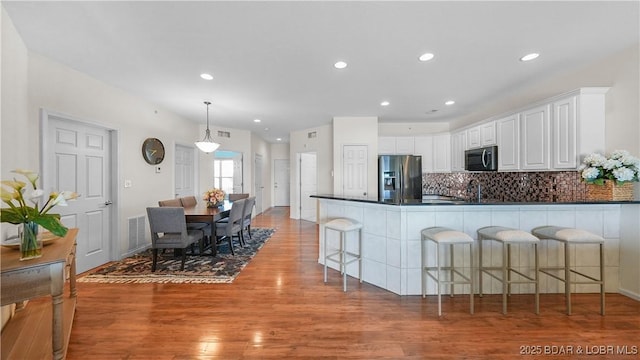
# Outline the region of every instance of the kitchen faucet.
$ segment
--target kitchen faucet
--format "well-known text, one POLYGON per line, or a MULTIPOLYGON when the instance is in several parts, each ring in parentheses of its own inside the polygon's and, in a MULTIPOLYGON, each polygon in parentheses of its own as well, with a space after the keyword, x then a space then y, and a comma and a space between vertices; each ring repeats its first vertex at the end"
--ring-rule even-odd
POLYGON ((467 187, 467 193, 471 193, 471 192, 473 189, 473 183, 475 182, 477 185, 477 199, 479 204, 481 201, 481 184, 478 180, 474 179, 471 179, 468 184, 467 187))

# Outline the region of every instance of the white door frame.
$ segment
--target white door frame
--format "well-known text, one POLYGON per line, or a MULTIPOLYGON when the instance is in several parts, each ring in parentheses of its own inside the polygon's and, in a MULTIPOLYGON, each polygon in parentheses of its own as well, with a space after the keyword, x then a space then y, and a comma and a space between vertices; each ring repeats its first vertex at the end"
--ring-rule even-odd
POLYGON ((51 174, 44 164, 48 154, 46 153, 50 146, 50 142, 47 136, 49 127, 49 117, 56 117, 85 124, 89 126, 100 127, 110 132, 110 160, 111 176, 109 190, 111 194, 111 198, 116 200, 114 206, 110 206, 109 209, 111 220, 111 226, 110 233, 113 241, 109 241, 109 261, 118 260, 120 256, 120 210, 119 212, 120 196, 118 182, 119 175, 118 160, 119 130, 103 124, 89 121, 65 114, 41 108, 40 113, 40 169, 42 188, 47 189, 52 188, 51 174))

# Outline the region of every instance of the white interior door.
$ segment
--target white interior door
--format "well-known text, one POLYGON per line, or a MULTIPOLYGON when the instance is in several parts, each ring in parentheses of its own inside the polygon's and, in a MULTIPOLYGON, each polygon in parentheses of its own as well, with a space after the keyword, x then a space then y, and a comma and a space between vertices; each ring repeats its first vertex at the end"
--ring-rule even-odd
POLYGON ((275 159, 274 162, 274 206, 290 206, 290 174, 289 159, 275 159))
POLYGON ((365 145, 345 145, 343 148, 343 194, 349 196, 367 196, 368 186, 367 176, 368 172, 368 147, 365 145))
POLYGON ((313 195, 317 195, 317 170, 316 153, 301 153, 300 156, 300 218, 309 221, 316 221, 317 205, 316 199, 309 196, 313 195))
POLYGON ((255 205, 255 211, 256 215, 261 213, 263 210, 263 190, 264 188, 262 180, 262 156, 259 154, 255 154, 254 173, 254 191, 256 200, 255 205))
POLYGON ((195 184, 194 153, 194 149, 195 148, 176 144, 175 149, 175 197, 182 197, 195 195, 195 184))
POLYGON ((110 207, 112 200, 110 191, 111 187, 111 163, 110 159, 111 147, 110 130, 48 115, 47 132, 47 157, 44 161, 47 168, 48 180, 47 186, 57 190, 72 190, 81 195, 77 200, 68 202, 68 206, 54 208, 56 213, 60 213, 64 226, 78 228, 76 261, 78 274, 110 261, 111 247, 116 245, 111 243, 111 214, 110 207))

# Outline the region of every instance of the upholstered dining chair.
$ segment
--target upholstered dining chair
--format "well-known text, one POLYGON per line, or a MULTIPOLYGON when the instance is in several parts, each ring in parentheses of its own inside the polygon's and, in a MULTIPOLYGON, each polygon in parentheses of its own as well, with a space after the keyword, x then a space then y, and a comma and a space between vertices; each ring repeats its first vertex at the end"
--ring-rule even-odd
POLYGON ((185 196, 187 197, 182 197, 179 199, 182 205, 182 207, 190 207, 195 206, 197 205, 197 201, 195 196, 185 196))
POLYGON ((158 205, 161 207, 181 207, 183 206, 180 199, 178 198, 174 198, 176 199, 171 199, 158 201, 158 205))
MULTIPOLYGON (((246 229, 249 235, 249 239, 252 239, 251 234, 252 211, 254 207, 256 199, 255 196, 251 196, 245 200, 244 208, 243 212, 242 229, 243 232, 246 229)), ((244 237, 243 235, 243 239, 244 241, 244 237)))
MULTIPOLYGON (((199 230, 203 232, 203 237, 199 243, 199 254, 202 255, 206 249, 205 241, 211 237, 211 227, 208 223, 192 222, 187 222, 187 230, 199 230)), ((170 206, 171 207, 188 207, 197 205, 197 201, 195 196, 188 196, 186 197, 159 201, 159 206, 162 207, 170 206)))
POLYGON ((249 194, 247 193, 232 193, 228 194, 229 201, 234 202, 232 201, 243 199, 245 199, 249 197, 249 194))
POLYGON ((228 218, 217 222, 215 227, 216 231, 216 241, 218 245, 222 240, 227 239, 232 255, 235 255, 233 243, 233 237, 237 235, 240 245, 243 246, 242 224, 245 199, 240 199, 233 202, 228 218))
POLYGON ((187 230, 186 221, 184 210, 182 207, 148 207, 147 212, 151 234, 153 258, 152 267, 152 272, 156 271, 158 249, 182 249, 181 270, 184 270, 184 266, 186 257, 186 248, 197 242, 201 241, 203 237, 203 232, 199 230, 187 230))

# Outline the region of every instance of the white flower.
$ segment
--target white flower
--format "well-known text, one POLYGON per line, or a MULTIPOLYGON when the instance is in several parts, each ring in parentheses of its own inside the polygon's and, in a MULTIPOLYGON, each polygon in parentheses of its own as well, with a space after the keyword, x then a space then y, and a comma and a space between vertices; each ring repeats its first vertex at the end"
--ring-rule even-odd
POLYGON ((611 157, 613 159, 620 159, 624 157, 630 156, 629 152, 625 150, 614 150, 616 151, 612 152, 611 157))
POLYGON ((44 195, 44 191, 40 189, 36 189, 31 192, 31 193, 27 198, 34 204, 38 204, 40 198, 44 195))
POLYGON ((618 168, 613 170, 613 172, 612 172, 615 177, 617 181, 631 181, 634 179, 635 173, 633 170, 626 168, 622 167, 624 168, 618 168))
POLYGON ((582 172, 582 178, 586 179, 587 180, 592 180, 598 178, 599 174, 600 176, 600 172, 597 168, 593 167, 587 167, 589 168, 585 168, 582 172))
POLYGON ((601 166, 605 163, 607 159, 603 155, 595 153, 593 154, 587 155, 584 160, 584 163, 590 166, 596 167, 601 166))
POLYGON ((610 170, 618 168, 622 166, 622 164, 619 160, 611 159, 607 159, 602 165, 603 168, 607 170, 610 170))

